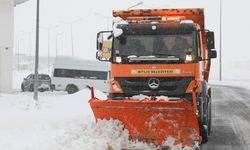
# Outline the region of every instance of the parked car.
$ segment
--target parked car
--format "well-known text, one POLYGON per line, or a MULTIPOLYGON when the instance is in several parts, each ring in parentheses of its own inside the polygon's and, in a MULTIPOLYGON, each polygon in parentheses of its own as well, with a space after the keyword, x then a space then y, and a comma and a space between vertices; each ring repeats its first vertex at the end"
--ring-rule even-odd
MULTIPOLYGON (((51 80, 50 76, 46 74, 39 74, 38 77, 38 90, 42 92, 48 90, 50 90, 51 80)), ((28 75, 25 79, 24 77, 24 80, 21 85, 21 89, 23 92, 26 91, 34 91, 34 74, 32 74, 28 75)))

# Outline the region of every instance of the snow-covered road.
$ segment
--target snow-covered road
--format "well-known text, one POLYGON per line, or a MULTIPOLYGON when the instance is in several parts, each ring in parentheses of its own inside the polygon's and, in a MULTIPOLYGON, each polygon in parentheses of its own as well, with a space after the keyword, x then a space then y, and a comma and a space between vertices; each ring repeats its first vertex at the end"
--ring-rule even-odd
POLYGON ((213 93, 212 100, 212 131, 211 136, 208 143, 202 146, 202 150, 250 150, 250 90, 242 88, 218 85, 212 85, 212 95, 213 93))

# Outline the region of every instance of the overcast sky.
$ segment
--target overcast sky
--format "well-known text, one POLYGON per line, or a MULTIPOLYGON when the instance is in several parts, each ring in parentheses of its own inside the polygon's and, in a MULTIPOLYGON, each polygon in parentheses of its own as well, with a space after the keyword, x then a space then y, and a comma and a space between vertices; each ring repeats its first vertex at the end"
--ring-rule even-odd
MULTIPOLYGON (((79 0, 40 0, 41 5, 40 18, 41 16, 40 25, 43 27, 51 27, 50 41, 50 55, 55 56, 56 42, 58 49, 58 55, 71 55, 71 46, 70 25, 65 23, 73 22, 73 34, 74 52, 76 56, 88 59, 95 59, 95 50, 96 34, 98 31, 107 29, 107 21, 109 21, 109 29, 111 29, 112 15, 112 10, 125 9, 141 1, 137 0, 128 0, 124 1, 114 0, 93 0, 89 1, 79 0), (96 14, 98 14, 104 15, 102 16, 96 14)), ((250 49, 248 45, 250 32, 250 21, 248 15, 250 12, 249 7, 250 2, 247 0, 240 0, 236 1, 222 0, 222 18, 223 58, 224 62, 234 59, 246 59, 250 60, 250 49)), ((216 37, 216 48, 219 52, 219 27, 220 5, 219 0, 144 0, 144 5, 136 7, 134 8, 191 8, 196 7, 205 9, 206 30, 207 29, 215 31, 216 37)), ((35 12, 36 0, 31 0, 21 5, 15 7, 15 48, 14 52, 17 52, 17 47, 20 47, 19 51, 28 55, 30 51, 30 38, 31 40, 32 55, 34 55, 35 35, 35 12)), ((47 56, 48 52, 48 45, 47 30, 41 28, 40 45, 40 54, 43 56, 47 56)), ((212 70, 218 71, 218 59, 215 59, 212 70)))

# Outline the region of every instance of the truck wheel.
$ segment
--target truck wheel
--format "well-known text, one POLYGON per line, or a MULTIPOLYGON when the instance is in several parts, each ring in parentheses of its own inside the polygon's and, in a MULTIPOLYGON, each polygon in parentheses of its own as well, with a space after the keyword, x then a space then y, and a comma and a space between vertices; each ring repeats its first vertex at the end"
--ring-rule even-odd
POLYGON ((66 89, 66 90, 68 94, 72 94, 78 92, 78 88, 74 85, 68 85, 66 89))
POLYGON ((208 135, 212 134, 211 133, 212 123, 212 117, 211 114, 212 114, 211 110, 212 112, 211 107, 211 99, 212 98, 208 97, 209 98, 208 107, 208 111, 207 115, 208 113, 207 119, 208 117, 208 125, 207 123, 208 127, 208 135))
POLYGON ((207 90, 207 86, 206 82, 202 82, 202 92, 200 96, 197 100, 200 100, 199 107, 201 108, 197 109, 200 111, 199 117, 200 115, 200 124, 203 125, 209 126, 209 117, 211 117, 211 110, 209 110, 209 105, 211 104, 210 99, 209 92, 207 90))
POLYGON ((199 123, 202 124, 203 122, 203 116, 204 116, 202 112, 203 112, 203 98, 200 96, 198 96, 197 99, 197 101, 199 105, 198 104, 197 109, 199 112, 199 123))
POLYGON ((208 140, 208 136, 209 138, 208 133, 208 129, 206 125, 201 125, 200 128, 200 134, 202 137, 202 143, 206 143, 208 140))
POLYGON ((208 129, 208 135, 210 135, 211 129, 211 99, 209 95, 207 95, 206 100, 207 98, 206 102, 207 102, 206 106, 206 110, 204 120, 202 124, 202 125, 206 125, 208 129))

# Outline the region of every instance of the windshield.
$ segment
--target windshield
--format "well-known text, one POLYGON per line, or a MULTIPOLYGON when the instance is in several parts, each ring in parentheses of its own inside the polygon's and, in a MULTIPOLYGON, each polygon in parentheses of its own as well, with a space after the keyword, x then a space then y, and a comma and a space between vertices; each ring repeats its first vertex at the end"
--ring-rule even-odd
POLYGON ((196 51, 195 33, 191 33, 193 34, 183 34, 161 35, 123 35, 122 37, 116 38, 114 40, 114 55, 118 56, 122 56, 124 58, 148 57, 163 58, 171 57, 172 58, 180 58, 177 60, 181 60, 185 58, 187 54, 190 54, 195 55, 197 50, 196 51))

